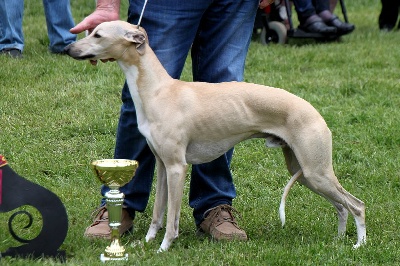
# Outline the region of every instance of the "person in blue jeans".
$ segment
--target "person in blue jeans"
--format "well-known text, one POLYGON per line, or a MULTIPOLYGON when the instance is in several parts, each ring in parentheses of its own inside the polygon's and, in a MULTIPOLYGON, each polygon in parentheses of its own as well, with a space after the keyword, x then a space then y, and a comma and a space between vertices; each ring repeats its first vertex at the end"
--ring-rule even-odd
MULTIPOLYGON (((150 45, 169 74, 174 78, 179 79, 189 52, 191 52, 193 80, 207 82, 242 81, 244 72, 245 60, 250 42, 256 13, 258 6, 264 7, 268 4, 267 0, 204 0, 148 0, 141 25, 147 32, 150 45)), ((193 215, 198 228, 216 239, 229 239, 247 240, 247 234, 239 227, 233 214, 232 201, 236 195, 231 173, 229 168, 233 152, 232 148, 230 151, 210 163, 192 165, 189 200, 189 204, 193 209, 193 215)), ((121 188, 121 192, 125 194, 124 205, 120 230, 121 235, 131 227, 136 211, 143 212, 147 206, 155 167, 155 159, 144 138, 138 130, 135 107, 126 83, 122 90, 122 104, 117 132, 114 157, 121 159, 133 159, 140 163, 133 180, 121 188)), ((76 33, 94 29, 101 22, 119 19, 119 1, 98 0, 96 10, 70 31, 76 33)), ((85 236, 109 238, 108 213, 103 199, 101 206, 96 215, 93 223, 85 230, 85 236)), ((137 24, 144 4, 144 0, 129 0, 128 23, 137 24)), ((109 187, 103 186, 101 190, 102 196, 108 191, 109 187)))
POLYGON ((298 16, 298 19, 300 23, 299 28, 306 32, 340 36, 351 33, 355 29, 354 25, 346 22, 342 22, 337 16, 332 13, 334 8, 336 4, 336 1, 328 0, 293 0, 294 5, 298 16))
MULTIPOLYGON (((24 0, 2 0, 0 3, 0 53, 9 55, 13 57, 21 57, 24 47, 24 39, 22 25, 24 9, 24 0)), ((50 41, 49 50, 53 53, 63 53, 65 47, 71 43, 76 41, 76 35, 68 31, 71 28, 75 26, 71 12, 70 1, 68 0, 43 0, 44 9, 45 13, 48 35, 50 41)))

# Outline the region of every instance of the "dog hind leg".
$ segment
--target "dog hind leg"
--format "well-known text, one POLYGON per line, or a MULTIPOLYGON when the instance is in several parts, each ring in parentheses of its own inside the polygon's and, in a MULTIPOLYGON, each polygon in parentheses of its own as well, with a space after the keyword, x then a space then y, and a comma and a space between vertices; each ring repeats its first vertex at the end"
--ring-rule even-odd
MULTIPOLYGON (((341 204, 337 202, 333 201, 330 202, 333 204, 337 211, 338 217, 338 234, 339 236, 343 236, 345 234, 348 215, 348 210, 341 204)), ((294 153, 290 148, 286 146, 286 147, 283 148, 283 151, 288 169, 292 176, 295 171, 299 172, 300 166, 294 153)), ((280 211, 280 215, 282 223, 283 226, 284 224, 284 219, 282 222, 282 210, 284 216, 284 205, 282 208, 282 200, 281 202, 280 211)), ((285 188, 288 186, 294 177, 294 175, 285 188)), ((298 176, 296 180, 302 177, 298 176)))
MULTIPOLYGON (((338 235, 341 236, 345 235, 348 212, 352 214, 356 223, 358 240, 354 247, 357 248, 361 245, 366 242, 365 208, 365 204, 345 190, 340 184, 333 172, 329 157, 325 158, 324 162, 328 162, 321 174, 315 173, 314 169, 322 169, 319 167, 325 163, 317 163, 316 161, 313 168, 311 163, 305 164, 309 166, 309 167, 303 171, 303 175, 298 177, 297 181, 304 185, 314 192, 322 196, 332 203, 335 208, 336 208, 338 217, 338 235)), ((283 151, 289 172, 293 175, 301 168, 299 163, 292 149, 288 147, 283 147, 283 151)))
POLYGON ((322 196, 332 203, 337 210, 339 223, 338 233, 341 235, 346 231, 347 212, 342 209, 344 206, 354 217, 357 229, 357 237, 358 235, 357 243, 352 247, 357 248, 366 242, 365 208, 365 204, 345 190, 339 183, 335 175, 328 176, 316 175, 311 178, 304 173, 304 178, 298 181, 316 193, 322 196))

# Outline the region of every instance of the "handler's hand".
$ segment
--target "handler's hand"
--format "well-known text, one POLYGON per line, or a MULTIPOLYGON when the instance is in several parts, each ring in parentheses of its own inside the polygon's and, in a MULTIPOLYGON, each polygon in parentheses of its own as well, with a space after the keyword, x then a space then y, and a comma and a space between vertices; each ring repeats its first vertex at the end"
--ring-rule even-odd
MULTIPOLYGON (((119 13, 117 12, 113 12, 111 11, 113 10, 100 8, 98 7, 93 13, 88 16, 81 22, 74 27, 70 29, 70 33, 76 34, 80 33, 84 31, 88 31, 88 33, 91 33, 95 27, 104 22, 110 21, 119 20, 119 13)), ((97 60, 90 60, 91 65, 97 65, 97 60)), ((104 62, 111 61, 113 60, 100 60, 104 62)))
POLYGON ((87 30, 91 32, 95 27, 104 22, 117 20, 119 19, 119 15, 120 14, 111 12, 108 10, 100 9, 96 9, 93 13, 88 16, 81 22, 74 27, 70 29, 70 33, 77 34, 87 30))

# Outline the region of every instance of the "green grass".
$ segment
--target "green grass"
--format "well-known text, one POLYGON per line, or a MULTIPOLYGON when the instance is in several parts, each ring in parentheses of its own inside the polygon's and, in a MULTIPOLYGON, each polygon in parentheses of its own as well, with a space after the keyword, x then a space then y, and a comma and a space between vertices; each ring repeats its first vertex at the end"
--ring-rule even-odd
MULTIPOLYGON (((256 41, 251 44, 245 74, 246 81, 284 88, 312 103, 325 118, 333 134, 335 171, 344 187, 366 203, 368 244, 356 251, 351 248, 357 239, 353 219, 349 217, 347 238, 336 240, 337 222, 335 210, 328 202, 301 186, 295 185, 289 195, 286 208, 287 219, 285 229, 281 228, 278 212, 280 197, 289 176, 285 168, 282 153, 277 149, 265 149, 262 139, 237 144, 232 165, 237 194, 234 205, 241 213, 240 225, 246 230, 250 240, 244 243, 220 243, 197 237, 187 197, 189 180, 186 184, 180 228, 180 236, 167 253, 156 253, 163 236, 163 230, 151 244, 143 242, 151 217, 154 189, 149 206, 143 214, 138 214, 133 233, 122 238, 130 257, 129 265, 377 265, 400 264, 399 207, 400 174, 399 170, 400 126, 400 54, 399 50, 400 32, 383 33, 378 30, 377 19, 380 9, 379 1, 367 0, 347 1, 348 16, 357 28, 351 35, 343 37, 341 42, 319 43, 312 41, 292 41, 287 45, 263 46, 256 41)), ((120 93, 124 80, 123 74, 115 63, 101 64, 97 67, 62 56, 52 55, 47 50, 48 43, 43 10, 40 1, 25 1, 24 27, 26 44, 22 61, 0 56, 0 153, 6 156, 11 167, 22 176, 55 192, 65 204, 69 217, 69 232, 61 248, 67 251, 67 265, 100 265, 99 258, 108 242, 103 240, 89 241, 83 237, 84 230, 91 221, 90 215, 100 201, 99 186, 89 167, 90 161, 112 157, 120 105, 120 93)), ((13 212, 0 214, 0 251, 19 244, 9 235, 7 221, 13 212)), ((90 13, 95 4, 90 1, 77 0, 71 2, 76 23, 90 13)), ((0 265, 57 265, 52 259, 34 260, 3 258, 0 265)), ((39 223, 26 232, 21 228, 20 236, 33 238, 40 231, 40 216, 39 223)), ((191 80, 189 59, 183 75, 184 80, 191 80)))

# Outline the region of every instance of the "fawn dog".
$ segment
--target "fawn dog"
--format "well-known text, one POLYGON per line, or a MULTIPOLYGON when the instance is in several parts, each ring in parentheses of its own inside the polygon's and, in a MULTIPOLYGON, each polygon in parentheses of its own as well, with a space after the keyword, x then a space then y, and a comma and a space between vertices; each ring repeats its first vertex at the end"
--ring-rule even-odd
POLYGON ((146 242, 154 239, 158 230, 162 228, 164 213, 167 206, 166 232, 159 251, 166 251, 178 236, 180 211, 187 165, 208 162, 220 156, 239 142, 253 138, 265 138, 267 147, 282 147, 288 169, 292 177, 286 186, 281 200, 280 215, 283 225, 285 221, 284 208, 286 196, 295 181, 299 182, 331 202, 338 212, 338 235, 345 235, 348 211, 355 217, 358 239, 354 249, 366 242, 365 204, 345 190, 340 184, 334 173, 332 162, 332 137, 325 121, 315 108, 308 102, 282 89, 242 82, 225 82, 216 84, 200 82, 185 82, 171 78, 167 73, 148 44, 147 35, 143 28, 121 21, 115 21, 99 24, 91 34, 67 47, 66 51, 69 56, 79 60, 88 60, 117 61, 125 75, 136 109, 139 130, 145 137, 156 158, 157 164, 157 178, 156 195, 152 221, 146 236, 146 242))

